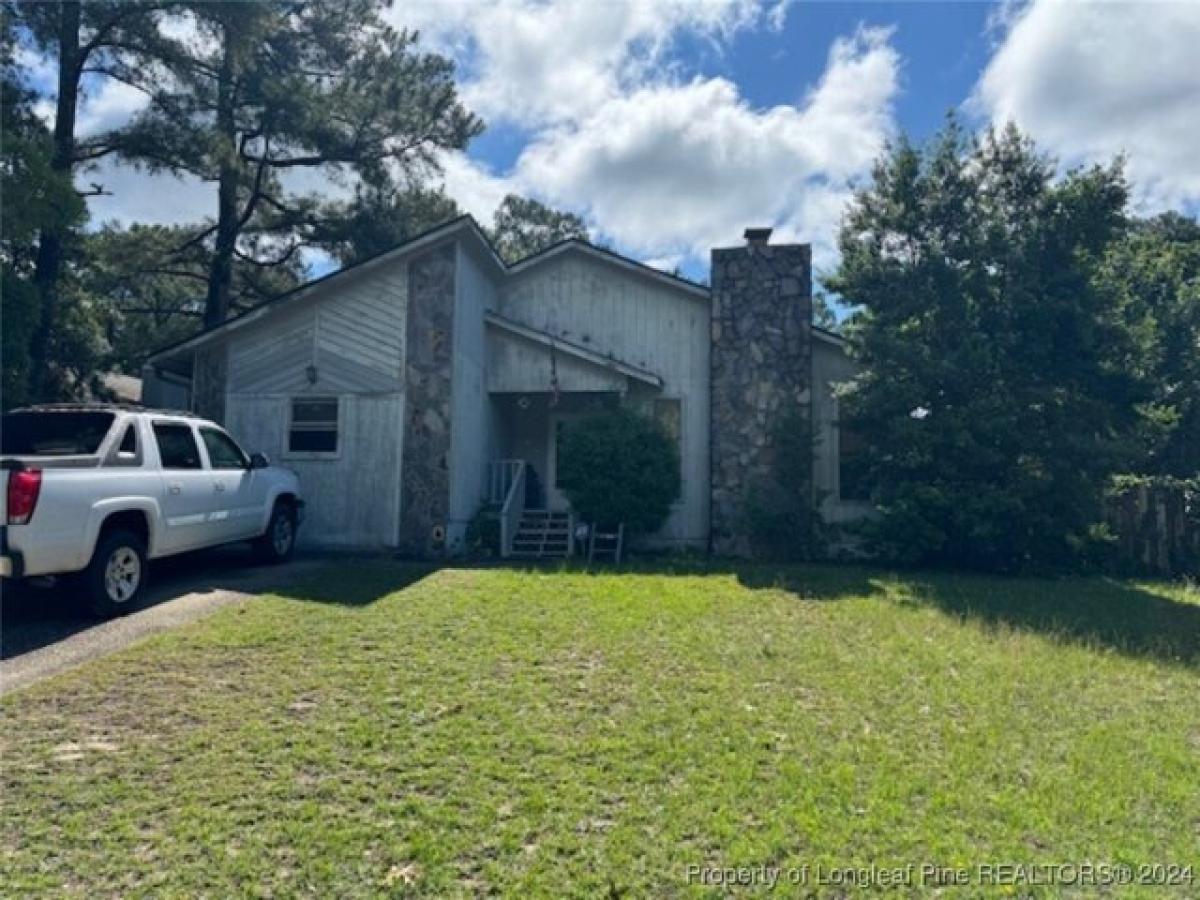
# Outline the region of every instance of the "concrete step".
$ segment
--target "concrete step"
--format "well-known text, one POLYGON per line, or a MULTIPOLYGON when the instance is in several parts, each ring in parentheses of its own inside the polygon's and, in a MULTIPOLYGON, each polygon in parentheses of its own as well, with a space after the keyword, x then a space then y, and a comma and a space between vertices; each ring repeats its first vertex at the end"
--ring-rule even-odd
POLYGON ((514 538, 513 545, 513 549, 532 550, 536 549, 553 550, 561 550, 565 552, 568 546, 566 540, 556 541, 543 541, 539 539, 533 539, 525 540, 514 538))

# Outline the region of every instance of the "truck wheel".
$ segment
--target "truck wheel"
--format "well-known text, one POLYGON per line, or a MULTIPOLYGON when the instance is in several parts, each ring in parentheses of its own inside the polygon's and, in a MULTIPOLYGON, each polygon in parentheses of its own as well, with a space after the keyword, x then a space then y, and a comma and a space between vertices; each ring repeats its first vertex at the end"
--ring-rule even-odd
POLYGON ((279 563, 289 560, 294 553, 297 527, 295 509, 285 501, 276 501, 265 532, 253 543, 259 560, 265 563, 279 563))
POLYGON ((90 611, 95 615, 107 618, 126 613, 136 606, 144 591, 148 575, 145 542, 135 533, 124 530, 115 530, 102 536, 95 549, 92 560, 84 573, 83 581, 88 593, 90 611))

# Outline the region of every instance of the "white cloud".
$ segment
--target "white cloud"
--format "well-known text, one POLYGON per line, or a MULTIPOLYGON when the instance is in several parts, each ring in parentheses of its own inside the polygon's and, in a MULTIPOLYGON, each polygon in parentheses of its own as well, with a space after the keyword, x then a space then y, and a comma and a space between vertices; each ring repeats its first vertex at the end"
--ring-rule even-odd
POLYGON ((215 184, 203 182, 190 176, 180 178, 167 174, 151 174, 120 163, 108 156, 94 167, 77 175, 76 181, 84 190, 95 184, 102 186, 107 194, 88 198, 92 227, 115 221, 127 225, 137 222, 151 224, 176 224, 195 223, 215 215, 217 198, 215 184))
POLYGON ((89 137, 124 125, 137 113, 148 105, 148 98, 145 93, 126 84, 112 80, 106 80, 98 84, 85 89, 77 117, 76 132, 79 137, 89 137))
POLYGON ((1035 0, 1025 8, 1009 12, 1002 21, 1005 36, 977 85, 971 102, 997 122, 1014 121, 1068 165, 1107 161, 1117 154, 1126 152, 1136 200, 1145 211, 1200 202, 1200 56, 1200 3, 1116 3, 1088 5, 1035 0))
MULTIPOLYGON (((638 82, 664 64, 672 39, 682 32, 722 39, 759 21, 764 11, 755 0, 583 0, 454 0, 444 3, 397 4, 390 15, 396 25, 418 27, 426 43, 461 60, 465 79, 460 89, 469 106, 488 120, 534 125, 576 119, 621 94, 626 85, 638 82)), ((782 23, 782 7, 767 12, 772 23, 782 23)))
POLYGON ((746 103, 735 84, 722 78, 694 79, 685 83, 650 83, 613 97, 574 120, 537 131, 508 174, 496 177, 461 159, 447 185, 453 195, 458 184, 472 184, 478 196, 485 187, 489 204, 506 190, 533 195, 585 215, 600 235, 640 257, 706 260, 710 247, 738 243, 744 226, 775 225, 779 240, 813 241, 819 267, 833 262, 835 231, 853 179, 866 173, 892 128, 891 104, 897 89, 899 60, 887 30, 865 28, 833 45, 822 80, 800 103, 759 110, 746 103))
MULTIPOLYGON (((486 224, 506 192, 522 193, 584 215, 597 238, 663 267, 706 265, 710 247, 739 243, 747 225, 774 225, 777 240, 813 242, 818 269, 836 261, 834 239, 851 181, 865 175, 893 127, 892 104, 898 90, 900 60, 887 29, 864 28, 833 43, 820 82, 807 86, 796 78, 795 102, 765 109, 753 106, 733 81, 696 72, 675 50, 682 38, 708 40, 718 53, 745 28, 780 28, 793 0, 610 0, 448 0, 442 3, 396 4, 393 24, 420 27, 423 45, 450 54, 458 61, 460 90, 468 106, 493 122, 508 122, 526 141, 510 167, 500 171, 458 152, 444 155, 444 184, 461 206, 486 224)), ((102 182, 115 196, 92 199, 94 221, 192 222, 214 214, 214 186, 142 173, 107 161, 85 180, 102 182)), ((112 86, 99 90, 84 109, 89 129, 108 127, 136 109, 140 99, 112 86)), ((292 186, 341 195, 348 185, 310 183, 314 175, 304 172, 292 186)), ((180 22, 177 36, 195 39, 193 22, 180 22)))
POLYGON ((478 222, 487 225, 491 223, 494 212, 507 193, 522 190, 513 178, 496 175, 484 166, 461 153, 443 154, 441 161, 444 172, 444 183, 447 194, 453 198, 463 210, 474 216, 478 222))

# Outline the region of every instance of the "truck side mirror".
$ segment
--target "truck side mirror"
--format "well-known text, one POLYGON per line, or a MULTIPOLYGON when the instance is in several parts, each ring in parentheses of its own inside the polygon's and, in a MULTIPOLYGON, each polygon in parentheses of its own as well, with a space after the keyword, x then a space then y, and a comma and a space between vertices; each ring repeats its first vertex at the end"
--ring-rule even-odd
POLYGON ((260 469, 269 467, 270 461, 266 454, 259 452, 254 452, 250 458, 250 469, 260 469))

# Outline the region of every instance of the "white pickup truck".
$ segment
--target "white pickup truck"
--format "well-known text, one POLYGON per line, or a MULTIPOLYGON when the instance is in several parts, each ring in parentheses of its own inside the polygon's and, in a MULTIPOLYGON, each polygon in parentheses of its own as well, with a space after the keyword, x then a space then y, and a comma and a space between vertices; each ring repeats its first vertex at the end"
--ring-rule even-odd
POLYGON ((264 561, 282 561, 291 557, 304 507, 295 473, 272 465, 263 454, 247 455, 219 425, 186 413, 110 404, 56 404, 18 409, 4 415, 0 429, 0 475, 4 477, 0 537, 0 576, 7 579, 80 573, 94 614, 112 616, 133 607, 147 582, 147 560, 236 541, 252 540, 264 561))

